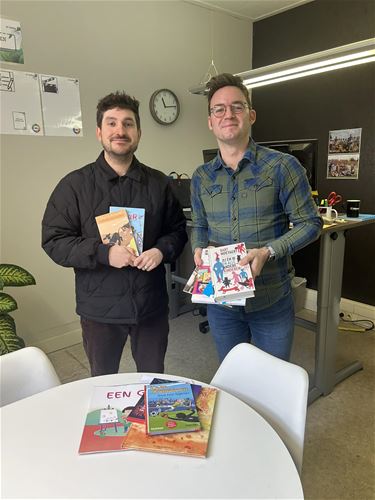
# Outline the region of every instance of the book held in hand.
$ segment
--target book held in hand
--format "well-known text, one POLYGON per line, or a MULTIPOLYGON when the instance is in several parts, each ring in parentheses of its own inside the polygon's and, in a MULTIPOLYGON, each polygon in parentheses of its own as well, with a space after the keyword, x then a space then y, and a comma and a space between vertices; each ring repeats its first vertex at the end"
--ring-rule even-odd
MULTIPOLYGON (((201 265, 196 267, 187 282, 183 290, 185 292, 191 294, 191 299, 192 303, 209 304, 218 304, 218 301, 216 300, 215 291, 211 277, 211 270, 209 252, 209 248, 204 248, 201 255, 202 263, 201 265)), ((223 301, 220 301, 220 304, 231 306, 244 306, 246 303, 246 297, 242 298, 229 298, 223 301)))
POLYGON ((130 224, 132 229, 136 244, 139 256, 143 251, 144 226, 145 218, 145 209, 143 208, 127 207, 109 206, 110 213, 125 209, 127 213, 130 224))
POLYGON ((158 384, 151 384, 145 387, 145 408, 146 430, 149 435, 164 434, 199 431, 201 427, 191 386, 189 383, 178 383, 158 384))
POLYGON ((216 247, 209 247, 208 252, 210 260, 212 283, 213 283, 215 300, 221 302, 236 299, 253 297, 255 288, 250 265, 241 266, 239 262, 247 253, 245 243, 239 243, 235 244, 227 245, 216 247))
POLYGON ((126 210, 122 208, 121 210, 111 213, 104 214, 96 217, 95 218, 103 244, 119 245, 126 247, 130 252, 137 256, 139 255, 136 243, 126 210))

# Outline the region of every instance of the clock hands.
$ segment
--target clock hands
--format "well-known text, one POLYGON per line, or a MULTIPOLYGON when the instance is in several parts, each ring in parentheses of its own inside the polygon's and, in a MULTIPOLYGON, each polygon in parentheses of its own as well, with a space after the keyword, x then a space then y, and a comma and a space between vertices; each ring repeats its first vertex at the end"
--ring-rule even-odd
POLYGON ((162 100, 164 108, 176 108, 176 105, 166 105, 163 97, 162 96, 162 100))

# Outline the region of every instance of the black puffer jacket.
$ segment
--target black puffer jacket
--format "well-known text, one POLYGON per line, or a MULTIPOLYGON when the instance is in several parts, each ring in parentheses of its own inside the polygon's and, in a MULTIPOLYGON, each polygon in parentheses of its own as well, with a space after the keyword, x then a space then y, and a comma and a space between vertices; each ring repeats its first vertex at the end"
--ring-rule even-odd
POLYGON ((133 324, 168 312, 168 298, 165 280, 165 269, 162 263, 152 272, 145 272, 129 266, 120 269, 109 266, 108 260, 109 246, 102 244, 94 217, 109 212, 109 206, 140 207, 145 208, 145 221, 143 251, 155 247, 161 251, 164 257, 163 262, 169 263, 175 261, 182 251, 187 240, 186 221, 179 203, 173 195, 166 175, 142 164, 135 157, 126 175, 121 177, 109 166, 102 152, 96 162, 70 173, 59 182, 48 202, 42 223, 42 245, 47 254, 58 264, 74 268, 75 273, 77 312, 80 316, 99 322, 133 324))

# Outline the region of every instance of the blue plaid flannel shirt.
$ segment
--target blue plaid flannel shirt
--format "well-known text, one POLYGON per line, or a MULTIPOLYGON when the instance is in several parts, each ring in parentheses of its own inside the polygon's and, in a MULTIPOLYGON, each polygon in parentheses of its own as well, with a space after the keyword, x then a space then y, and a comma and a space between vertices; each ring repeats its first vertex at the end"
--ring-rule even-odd
POLYGON ((197 168, 192 177, 191 188, 192 221, 191 242, 193 251, 198 247, 204 248, 210 245, 224 245, 243 241, 248 249, 271 245, 275 252, 275 260, 266 263, 260 275, 255 281, 255 297, 247 300, 246 311, 261 310, 273 304, 291 291, 290 282, 295 273, 290 256, 319 237, 322 226, 322 221, 311 194, 311 189, 304 169, 295 157, 261 146, 250 140, 248 149, 235 171, 225 166, 219 154, 211 161, 197 168))

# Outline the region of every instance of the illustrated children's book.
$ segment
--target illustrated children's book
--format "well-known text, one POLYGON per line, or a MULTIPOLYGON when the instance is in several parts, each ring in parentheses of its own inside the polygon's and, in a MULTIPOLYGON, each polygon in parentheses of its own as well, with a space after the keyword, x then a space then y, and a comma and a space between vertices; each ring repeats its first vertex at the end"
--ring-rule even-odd
MULTIPOLYGON (((208 248, 203 248, 201 256, 202 260, 202 264, 196 267, 187 282, 183 290, 185 292, 191 294, 191 299, 192 303, 214 304, 218 303, 215 299, 215 291, 212 283, 210 261, 208 248)), ((246 302, 246 298, 239 298, 241 299, 226 300, 225 304, 229 306, 237 305, 244 306, 246 302)))
POLYGON ((202 387, 196 399, 196 406, 201 427, 201 430, 190 432, 184 432, 173 434, 150 435, 145 432, 145 423, 133 423, 123 442, 123 446, 127 449, 141 450, 145 451, 183 455, 203 458, 207 457, 209 439, 215 405, 216 397, 218 390, 211 387, 202 387))
POLYGON ((181 382, 161 384, 151 384, 145 387, 145 406, 146 432, 151 435, 199 431, 201 427, 191 386, 189 383, 181 382))
POLYGON ((101 238, 103 243, 108 244, 124 246, 135 255, 139 256, 137 247, 127 213, 125 209, 110 213, 105 214, 95 217, 101 238))
MULTIPOLYGON (((139 400, 127 417, 128 422, 136 422, 140 423, 145 424, 145 399, 144 394, 139 400)), ((175 379, 174 381, 158 378, 153 378, 149 384, 161 384, 176 383, 175 379)), ((191 384, 193 394, 195 401, 196 401, 202 387, 201 385, 191 384)))
POLYGON ((239 298, 246 298, 253 297, 255 288, 250 265, 240 266, 239 261, 247 254, 245 243, 234 244, 217 247, 210 247, 208 250, 211 268, 211 276, 214 289, 215 300, 221 302, 239 298))
POLYGON ((93 392, 82 435, 79 451, 80 454, 123 450, 123 440, 129 431, 131 424, 125 419, 144 393, 144 384, 129 384, 127 385, 105 386, 95 386, 93 392))
POLYGON ((144 228, 145 216, 145 209, 143 208, 125 207, 109 206, 110 213, 125 209, 127 213, 128 217, 133 233, 136 243, 139 255, 142 253, 143 249, 144 228))

